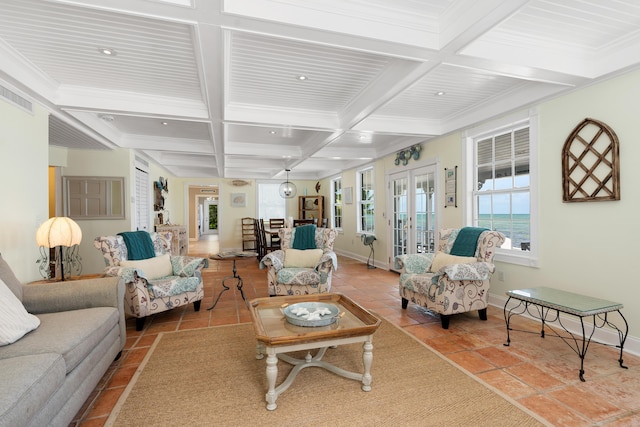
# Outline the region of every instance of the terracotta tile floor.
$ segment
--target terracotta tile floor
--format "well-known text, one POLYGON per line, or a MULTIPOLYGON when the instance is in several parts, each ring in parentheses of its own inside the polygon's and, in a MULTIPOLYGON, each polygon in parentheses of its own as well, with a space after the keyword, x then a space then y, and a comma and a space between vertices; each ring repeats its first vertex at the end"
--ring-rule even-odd
MULTIPOLYGON (((511 348, 502 346, 506 336, 502 308, 488 307, 488 321, 482 323, 475 312, 454 316, 448 330, 442 330, 438 317, 412 304, 405 310, 401 310, 398 292, 398 274, 378 269, 367 269, 366 264, 347 258, 339 257, 339 268, 333 275, 332 290, 346 294, 362 305, 405 329, 480 379, 511 397, 557 426, 640 426, 640 358, 625 353, 624 360, 628 370, 621 369, 617 363, 618 353, 614 348, 592 345, 585 360, 585 383, 578 380, 579 357, 565 344, 557 338, 542 339, 536 334, 513 332, 511 348)), ((214 293, 219 291, 221 277, 231 274, 231 261, 211 261, 208 269, 204 270, 205 294, 201 311, 194 312, 192 306, 175 309, 148 319, 144 331, 136 332, 133 319, 127 320, 127 342, 122 357, 113 364, 77 416, 72 426, 102 426, 159 332, 250 322, 250 317, 238 291, 233 287, 224 293, 214 311, 205 310, 213 303, 214 293)), ((238 261, 238 272, 244 280, 244 291, 247 299, 267 296, 265 271, 259 269, 256 260, 238 261)), ((210 252, 208 241, 190 243, 190 254, 205 255, 210 252)), ((536 331, 540 328, 534 321, 518 318, 516 328, 536 331)))

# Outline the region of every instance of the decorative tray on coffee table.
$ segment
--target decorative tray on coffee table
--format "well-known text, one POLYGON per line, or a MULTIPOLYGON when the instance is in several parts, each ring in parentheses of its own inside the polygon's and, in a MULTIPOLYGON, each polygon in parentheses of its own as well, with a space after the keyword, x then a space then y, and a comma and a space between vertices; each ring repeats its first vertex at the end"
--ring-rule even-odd
MULTIPOLYGON (((380 319, 346 296, 339 293, 325 293, 321 294, 259 298, 250 301, 249 307, 257 340, 272 346, 285 345, 295 343, 311 342, 333 338, 353 337, 373 334, 381 324, 380 319), (326 307, 332 314, 322 316, 322 321, 330 322, 325 325, 315 325, 302 326, 292 323, 286 313, 297 307, 310 307, 315 311, 317 307, 326 307)), ((304 320, 293 318, 293 322, 304 320)))

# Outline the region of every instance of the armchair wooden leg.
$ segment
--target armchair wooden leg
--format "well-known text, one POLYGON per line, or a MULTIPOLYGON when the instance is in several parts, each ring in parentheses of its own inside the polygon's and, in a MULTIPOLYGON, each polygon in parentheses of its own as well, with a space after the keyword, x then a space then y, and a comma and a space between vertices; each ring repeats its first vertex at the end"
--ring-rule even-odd
POLYGON ((194 310, 194 311, 198 312, 200 309, 201 304, 201 300, 200 300, 193 302, 194 310))
POLYGON ((443 329, 448 329, 449 325, 450 315, 446 315, 440 314, 441 324, 443 329))
POLYGON ((486 321, 487 319, 487 308, 483 308, 478 311, 479 317, 481 320, 486 321))
POLYGON ((141 318, 136 318, 136 331, 140 331, 143 329, 145 321, 145 317, 139 317, 141 318))
POLYGON ((408 300, 409 299, 403 298, 401 300, 402 309, 406 309, 408 305, 408 300))

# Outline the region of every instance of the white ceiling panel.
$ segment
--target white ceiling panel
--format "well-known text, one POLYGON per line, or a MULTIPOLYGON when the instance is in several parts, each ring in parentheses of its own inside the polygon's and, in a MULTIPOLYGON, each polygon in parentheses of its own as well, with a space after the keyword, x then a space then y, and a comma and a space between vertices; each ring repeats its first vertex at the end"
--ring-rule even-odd
POLYGON ((24 0, 3 0, 0 6, 0 37, 40 70, 61 84, 153 94, 202 100, 201 84, 198 75, 191 26, 166 21, 42 1, 24 0), (104 55, 99 51, 104 48, 113 49, 113 55, 104 55))
POLYGON ((229 103, 266 105, 294 109, 310 109, 316 111, 340 111, 380 73, 389 60, 380 56, 302 42, 246 33, 231 33, 229 75, 229 103), (304 76, 306 80, 300 80, 299 76, 304 76))

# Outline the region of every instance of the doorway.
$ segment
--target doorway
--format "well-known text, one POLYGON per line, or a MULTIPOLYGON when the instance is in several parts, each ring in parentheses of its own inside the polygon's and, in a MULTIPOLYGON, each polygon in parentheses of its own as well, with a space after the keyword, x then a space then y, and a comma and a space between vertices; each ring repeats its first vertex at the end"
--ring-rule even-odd
POLYGON ((390 193, 388 210, 391 214, 388 221, 389 239, 390 245, 389 252, 392 256, 389 262, 391 269, 393 265, 393 258, 398 255, 414 253, 431 253, 435 251, 435 234, 437 229, 436 202, 437 198, 436 171, 437 166, 433 165, 390 174, 388 178, 388 186, 390 193))
POLYGON ((218 234, 218 197, 207 197, 202 204, 201 207, 202 214, 200 224, 201 235, 218 234))

